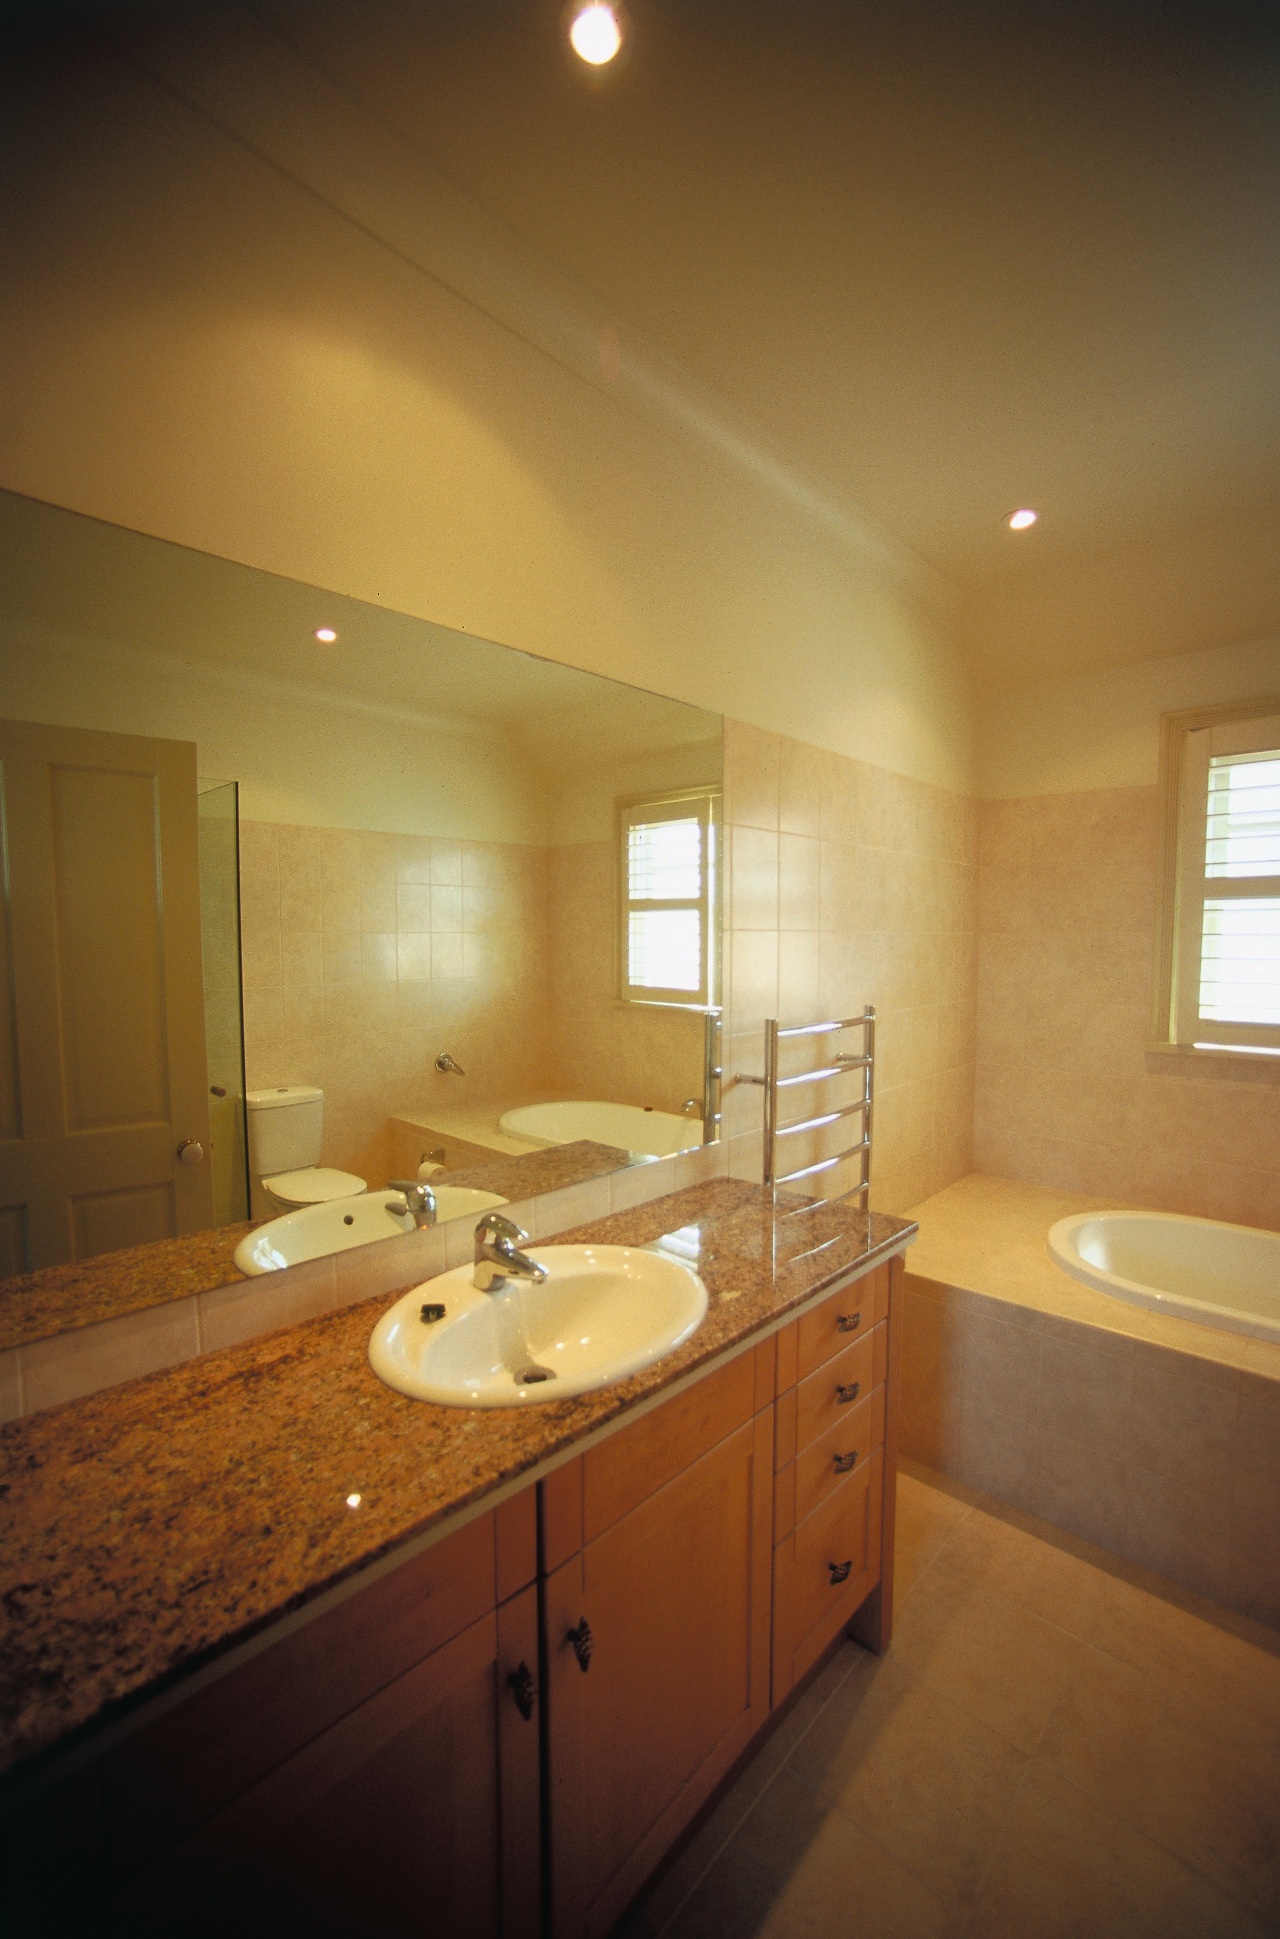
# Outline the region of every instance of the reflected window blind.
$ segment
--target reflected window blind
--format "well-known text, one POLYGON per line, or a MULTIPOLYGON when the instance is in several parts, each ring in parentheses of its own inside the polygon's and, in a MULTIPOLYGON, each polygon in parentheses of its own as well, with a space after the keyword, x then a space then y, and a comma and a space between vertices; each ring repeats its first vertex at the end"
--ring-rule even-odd
POLYGON ((1210 759, 1205 844, 1205 891, 1200 960, 1199 1011, 1203 1021, 1280 1026, 1280 749, 1216 756, 1210 759))
POLYGON ((715 851, 714 796, 709 792, 691 797, 657 797, 621 806, 623 893, 623 995, 636 1000, 707 1005, 713 976, 712 911, 715 851))

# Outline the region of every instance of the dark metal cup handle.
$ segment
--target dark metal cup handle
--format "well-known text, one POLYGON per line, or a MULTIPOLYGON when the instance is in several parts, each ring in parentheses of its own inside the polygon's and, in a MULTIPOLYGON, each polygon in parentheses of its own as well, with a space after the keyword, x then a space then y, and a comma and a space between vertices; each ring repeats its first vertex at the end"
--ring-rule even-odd
POLYGON ((584 1615, 577 1625, 568 1631, 567 1640, 573 1647, 580 1669, 585 1674, 589 1669, 593 1648, 593 1636, 588 1622, 584 1615))
POLYGON ((531 1720, 537 1694, 536 1681, 527 1663, 522 1660, 515 1670, 510 1672, 506 1680, 521 1716, 527 1721, 531 1720))
POLYGON ((845 1474, 851 1471, 856 1464, 858 1457, 857 1450, 842 1454, 837 1454, 833 1457, 835 1470, 839 1474, 845 1474))
POLYGON ((845 1582, 849 1576, 852 1568, 852 1559, 839 1563, 829 1562, 828 1566, 832 1587, 845 1582))
POLYGON ((837 1316, 837 1327, 840 1332, 847 1333, 855 1331, 861 1323, 862 1316, 860 1311, 850 1314, 845 1314, 837 1316))
POLYGON ((837 1385, 835 1392, 837 1403, 843 1405, 853 1402, 858 1396, 860 1389, 860 1382, 855 1382, 847 1385, 837 1385))

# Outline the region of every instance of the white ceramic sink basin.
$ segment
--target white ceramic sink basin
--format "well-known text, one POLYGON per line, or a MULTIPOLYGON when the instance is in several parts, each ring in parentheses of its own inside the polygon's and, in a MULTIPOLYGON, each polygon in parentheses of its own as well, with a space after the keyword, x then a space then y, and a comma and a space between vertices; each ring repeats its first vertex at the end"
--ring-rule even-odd
POLYGON ((452 1270, 405 1294, 380 1320, 370 1340, 369 1359, 375 1373, 400 1392, 441 1404, 476 1408, 520 1405, 563 1398, 613 1384, 664 1357, 694 1334, 708 1309, 705 1285, 687 1266, 649 1249, 604 1245, 527 1247, 528 1252, 549 1271, 544 1283, 510 1280, 495 1294, 475 1289, 470 1265, 452 1270), (524 1378, 529 1371, 543 1370, 552 1377, 524 1378), (443 1317, 423 1318, 441 1305, 443 1317))
MULTIPOLYGON (((414 1230, 414 1221, 407 1211, 387 1209, 404 1205, 403 1195, 383 1189, 294 1210, 255 1229, 241 1240, 233 1255, 240 1272, 253 1276, 414 1230)), ((434 1185, 438 1222, 470 1216, 478 1218, 483 1212, 508 1202, 495 1194, 459 1186, 434 1185)))

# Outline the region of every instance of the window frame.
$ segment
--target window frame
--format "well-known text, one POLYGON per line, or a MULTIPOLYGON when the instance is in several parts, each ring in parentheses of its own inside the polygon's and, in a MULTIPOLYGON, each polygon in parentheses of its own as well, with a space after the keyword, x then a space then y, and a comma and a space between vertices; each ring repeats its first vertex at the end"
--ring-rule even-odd
POLYGON ((1262 1063, 1280 1062, 1280 1025, 1230 1023, 1200 1019, 1199 1000, 1204 902, 1276 895, 1276 877, 1212 878, 1204 874, 1210 757, 1280 747, 1280 696, 1272 696, 1164 715, 1161 725, 1161 848, 1158 905, 1157 959, 1153 993, 1153 1048, 1191 1057, 1238 1056, 1262 1063))
POLYGON ((617 919, 615 927, 617 958, 616 986, 620 1002, 684 1009, 701 1013, 718 1008, 720 968, 719 903, 722 789, 709 783, 691 787, 620 797, 615 800, 615 872, 617 888, 617 919), (702 865, 699 897, 633 901, 629 895, 629 830, 646 821, 691 819, 689 808, 695 808, 702 828, 702 865), (697 992, 631 984, 629 977, 629 930, 632 910, 698 909, 701 919, 701 980, 697 992))

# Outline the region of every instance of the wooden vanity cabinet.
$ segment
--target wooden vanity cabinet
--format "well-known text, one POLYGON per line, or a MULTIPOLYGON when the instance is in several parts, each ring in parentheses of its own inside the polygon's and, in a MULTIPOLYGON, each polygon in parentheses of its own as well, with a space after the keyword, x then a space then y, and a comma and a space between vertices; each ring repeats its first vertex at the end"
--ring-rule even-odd
POLYGON ((556 1939, 595 1939, 606 1933, 767 1717, 769 1686, 773 1342, 768 1341, 656 1409, 542 1483, 551 1929, 556 1939))
POLYGON ((283 1939, 377 1931, 455 1939, 536 1939, 541 1930, 540 1731, 536 1697, 525 1717, 511 1681, 524 1666, 536 1685, 538 1654, 535 1505, 532 1488, 373 1582, 133 1733, 23 1814, 29 1827, 76 1864, 87 1784, 101 1831, 97 1876, 72 1913, 37 1876, 7 1882, 2 1898, 23 1905, 25 1934, 212 1935, 269 1931, 283 1939))
POLYGON ((897 1358, 900 1332, 901 1262, 897 1257, 835 1293, 777 1335, 774 1512, 772 1703, 777 1706, 846 1627, 877 1651, 888 1644, 891 1622, 892 1527, 896 1474, 897 1358))

